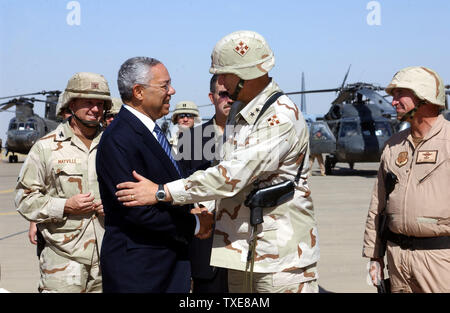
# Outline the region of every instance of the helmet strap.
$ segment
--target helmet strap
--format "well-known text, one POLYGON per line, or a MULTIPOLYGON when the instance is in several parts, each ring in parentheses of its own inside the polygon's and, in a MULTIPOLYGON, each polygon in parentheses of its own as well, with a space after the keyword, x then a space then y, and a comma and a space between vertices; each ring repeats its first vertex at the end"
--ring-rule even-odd
POLYGON ((96 128, 98 127, 100 123, 96 121, 89 121, 80 119, 71 109, 70 111, 71 113, 75 118, 77 120, 86 127, 91 128, 96 128))
POLYGON ((423 104, 427 101, 421 100, 420 100, 418 104, 413 109, 409 111, 404 115, 403 116, 400 120, 401 122, 408 121, 410 118, 411 120, 413 119, 415 114, 422 104, 423 104))
POLYGON ((240 80, 237 85, 233 94, 233 95, 230 96, 230 100, 231 99, 234 101, 236 101, 238 96, 244 85, 245 81, 246 80, 241 79, 240 80))

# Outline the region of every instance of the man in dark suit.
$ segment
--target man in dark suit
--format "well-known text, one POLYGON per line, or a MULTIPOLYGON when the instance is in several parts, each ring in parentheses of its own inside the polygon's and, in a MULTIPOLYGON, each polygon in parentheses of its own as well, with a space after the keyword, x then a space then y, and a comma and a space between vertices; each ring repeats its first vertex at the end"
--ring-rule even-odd
MULTIPOLYGON (((218 75, 212 75, 210 82, 210 88, 209 97, 215 108, 215 116, 207 122, 190 130, 190 136, 183 136, 178 143, 181 145, 190 145, 191 156, 180 160, 180 162, 190 174, 198 170, 203 170, 218 163, 219 158, 218 149, 223 140, 222 138, 227 118, 233 101, 230 99, 229 95, 224 86, 218 83, 218 75), (187 142, 182 138, 188 138, 192 142, 187 142), (198 154, 201 150, 201 156, 194 154, 198 154)), ((228 288, 227 269, 209 266, 213 241, 213 237, 206 239, 200 239, 194 238, 190 244, 189 249, 189 258, 191 263, 191 267, 193 283, 193 293, 224 293, 228 292, 228 288)), ((210 201, 199 203, 212 211, 215 207, 215 201, 210 201)))
POLYGON ((118 87, 124 105, 102 137, 98 149, 96 166, 101 196, 105 214, 105 233, 100 255, 104 292, 189 292, 190 284, 190 265, 188 259, 188 245, 195 233, 203 235, 211 231, 214 215, 204 213, 193 215, 189 206, 173 206, 161 201, 165 197, 163 188, 157 198, 160 202, 150 206, 139 206, 125 207, 115 198, 116 187, 120 182, 133 180, 141 174, 152 179, 160 184, 183 177, 182 167, 173 159, 168 141, 155 121, 169 112, 169 101, 175 91, 171 84, 170 76, 165 66, 158 60, 145 57, 136 57, 128 60, 121 66, 118 76, 118 87))

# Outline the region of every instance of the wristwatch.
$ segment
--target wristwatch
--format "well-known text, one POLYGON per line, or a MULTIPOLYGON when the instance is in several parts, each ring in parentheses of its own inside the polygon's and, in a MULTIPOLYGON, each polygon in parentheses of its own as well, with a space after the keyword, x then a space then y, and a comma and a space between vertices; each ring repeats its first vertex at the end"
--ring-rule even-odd
POLYGON ((166 197, 166 192, 164 190, 164 186, 163 184, 159 184, 158 186, 158 190, 155 195, 156 199, 159 201, 164 201, 164 200, 166 197))

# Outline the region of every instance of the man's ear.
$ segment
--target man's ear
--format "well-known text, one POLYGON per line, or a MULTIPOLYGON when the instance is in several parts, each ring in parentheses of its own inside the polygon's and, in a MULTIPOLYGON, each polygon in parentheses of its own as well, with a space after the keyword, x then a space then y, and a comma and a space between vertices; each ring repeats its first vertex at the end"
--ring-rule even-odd
POLYGON ((71 99, 67 106, 68 108, 71 112, 74 112, 75 99, 71 99))
POLYGON ((213 93, 210 92, 208 95, 209 98, 212 104, 214 104, 213 93))
POLYGON ((144 90, 144 87, 142 85, 136 84, 133 87, 132 91, 133 93, 133 97, 139 100, 143 100, 144 96, 143 94, 144 90))

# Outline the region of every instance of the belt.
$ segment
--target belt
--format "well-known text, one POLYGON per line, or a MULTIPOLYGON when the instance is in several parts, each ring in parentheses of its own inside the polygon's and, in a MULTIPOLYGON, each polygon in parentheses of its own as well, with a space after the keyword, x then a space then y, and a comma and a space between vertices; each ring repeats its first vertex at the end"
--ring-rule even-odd
POLYGON ((450 249, 450 236, 426 237, 415 237, 398 234, 388 230, 387 240, 392 242, 398 245, 403 249, 414 250, 425 250, 446 249, 450 249))

